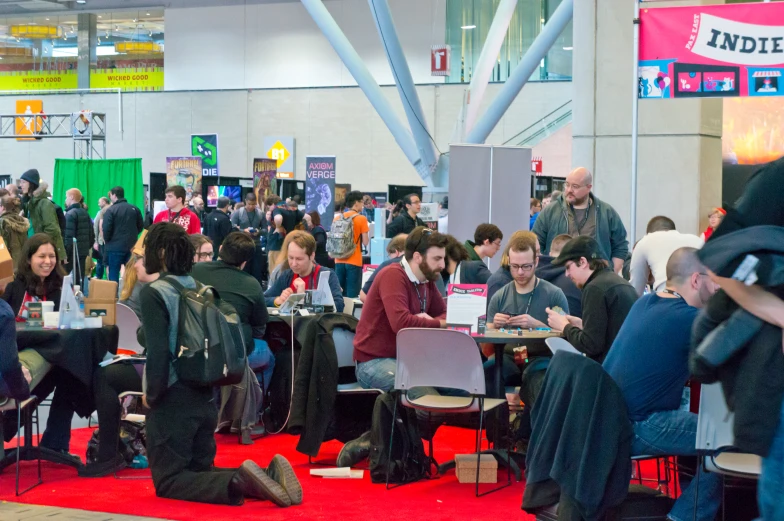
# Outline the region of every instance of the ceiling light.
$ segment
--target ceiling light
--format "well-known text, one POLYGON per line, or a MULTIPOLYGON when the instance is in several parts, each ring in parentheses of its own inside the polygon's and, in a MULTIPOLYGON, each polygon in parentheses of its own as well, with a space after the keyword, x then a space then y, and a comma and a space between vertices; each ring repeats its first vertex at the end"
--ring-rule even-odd
POLYGON ((76 0, 76 3, 79 4, 86 4, 86 0, 76 0))
POLYGON ((46 17, 46 21, 49 21, 51 19, 47 18, 46 17))
POLYGON ((98 18, 102 18, 102 15, 98 15, 98 18))
POLYGON ((148 12, 147 11, 146 16, 150 16, 150 13, 148 12))
POLYGON ((465 25, 460 27, 462 28, 460 29, 464 30, 468 30, 476 28, 476 26, 474 25, 465 25))
POLYGON ((571 46, 567 46, 563 47, 563 50, 566 51, 572 51, 573 49, 573 47, 571 46))
POLYGON ((137 22, 137 19, 134 19, 132 20, 134 24, 135 23, 137 22))

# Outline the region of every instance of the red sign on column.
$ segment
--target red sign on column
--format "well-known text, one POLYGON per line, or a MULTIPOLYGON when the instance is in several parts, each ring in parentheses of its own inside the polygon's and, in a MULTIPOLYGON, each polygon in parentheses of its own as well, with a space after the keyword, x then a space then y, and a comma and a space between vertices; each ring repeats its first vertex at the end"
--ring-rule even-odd
POLYGON ((542 158, 532 158, 531 165, 531 172, 535 173, 537 175, 542 175, 543 171, 543 162, 542 158))
POLYGON ((431 76, 448 76, 451 72, 450 64, 451 52, 451 45, 434 45, 431 49, 431 76))

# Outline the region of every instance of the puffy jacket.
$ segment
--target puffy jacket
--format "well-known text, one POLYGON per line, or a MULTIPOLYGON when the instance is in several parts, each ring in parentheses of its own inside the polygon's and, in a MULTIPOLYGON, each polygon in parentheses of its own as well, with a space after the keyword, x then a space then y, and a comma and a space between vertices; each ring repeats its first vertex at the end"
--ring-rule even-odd
POLYGON ((118 252, 125 253, 130 252, 137 240, 140 233, 143 228, 143 219, 140 210, 129 203, 123 198, 118 200, 106 210, 103 219, 103 230, 106 252, 118 252))
POLYGON ((50 195, 47 191, 48 186, 46 183, 42 183, 34 192, 27 204, 28 217, 34 233, 46 233, 51 237, 57 250, 58 255, 60 259, 66 259, 66 254, 62 234, 54 203, 49 199, 50 195))
POLYGON ((79 203, 69 206, 65 214, 66 224, 64 243, 67 255, 68 269, 70 270, 74 265, 73 256, 74 250, 73 240, 75 237, 81 264, 84 262, 84 258, 91 253, 92 246, 95 240, 93 225, 88 212, 79 203))
POLYGON ((28 236, 28 231, 30 227, 29 220, 16 214, 6 213, 0 217, 0 232, 13 261, 14 271, 16 271, 23 246, 28 236))
MULTIPOLYGON (((594 238, 599 244, 603 257, 611 262, 613 258, 626 259, 629 252, 629 248, 626 230, 619 215, 609 204, 605 203, 595 196, 590 194, 596 213, 596 230, 594 238)), ((549 247, 552 241, 557 235, 569 233, 567 212, 569 212, 568 204, 562 194, 538 215, 532 231, 536 234, 539 240, 542 253, 549 252, 549 247)))

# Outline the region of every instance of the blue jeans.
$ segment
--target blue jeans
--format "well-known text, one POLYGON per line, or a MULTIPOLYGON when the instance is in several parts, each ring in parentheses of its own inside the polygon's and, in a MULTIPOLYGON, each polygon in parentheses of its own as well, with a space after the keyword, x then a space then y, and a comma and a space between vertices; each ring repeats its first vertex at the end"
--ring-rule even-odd
MULTIPOLYGON (((632 456, 646 455, 657 456, 696 456, 697 415, 690 412, 675 410, 652 413, 645 420, 633 422, 634 438, 632 445, 632 456)), ((722 477, 718 474, 702 471, 702 465, 698 463, 699 488, 696 521, 713 521, 721 505, 722 493, 722 477)), ((697 481, 680 475, 681 494, 669 514, 669 518, 678 521, 689 521, 693 519, 697 481)))
POLYGON ((336 263, 335 271, 342 289, 343 296, 350 298, 358 298, 361 289, 362 277, 362 268, 348 263, 336 263))
POLYGON ((784 482, 784 402, 782 402, 782 408, 779 425, 768 456, 762 459, 762 467, 761 474, 758 484, 758 500, 760 515, 759 521, 776 521, 784 519, 784 482))
POLYGON ((121 266, 127 263, 130 258, 130 252, 106 252, 106 262, 108 270, 108 277, 110 281, 119 282, 121 266))
POLYGON ((98 250, 99 254, 96 263, 96 278, 100 280, 104 278, 106 264, 105 253, 105 246, 100 245, 98 250))
MULTIPOLYGON (((396 359, 392 358, 378 358, 365 362, 358 362, 356 368, 356 375, 358 383, 365 389, 379 389, 387 393, 395 388, 396 359)), ((408 395, 409 399, 415 399, 430 394, 450 396, 469 396, 465 391, 453 389, 428 387, 415 387, 409 390, 408 395)))
POLYGON ((254 339, 254 350, 248 356, 248 363, 250 368, 255 371, 261 369, 260 375, 257 371, 257 378, 262 389, 265 394, 269 386, 274 371, 275 363, 275 358, 266 341, 258 339, 254 339))

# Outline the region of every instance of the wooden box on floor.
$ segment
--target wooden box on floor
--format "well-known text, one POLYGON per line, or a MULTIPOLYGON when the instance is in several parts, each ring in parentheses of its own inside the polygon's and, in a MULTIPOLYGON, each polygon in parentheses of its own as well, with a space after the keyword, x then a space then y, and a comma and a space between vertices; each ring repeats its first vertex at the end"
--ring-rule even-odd
MULTIPOLYGON (((458 482, 463 483, 476 483, 476 474, 477 454, 461 454, 455 456, 456 472, 458 482)), ((498 462, 492 455, 486 454, 482 454, 480 458, 479 483, 497 483, 497 478, 498 462)))
POLYGON ((104 280, 92 279, 90 281, 89 295, 85 300, 85 316, 101 317, 104 326, 116 324, 116 313, 117 291, 118 286, 117 282, 104 280))

